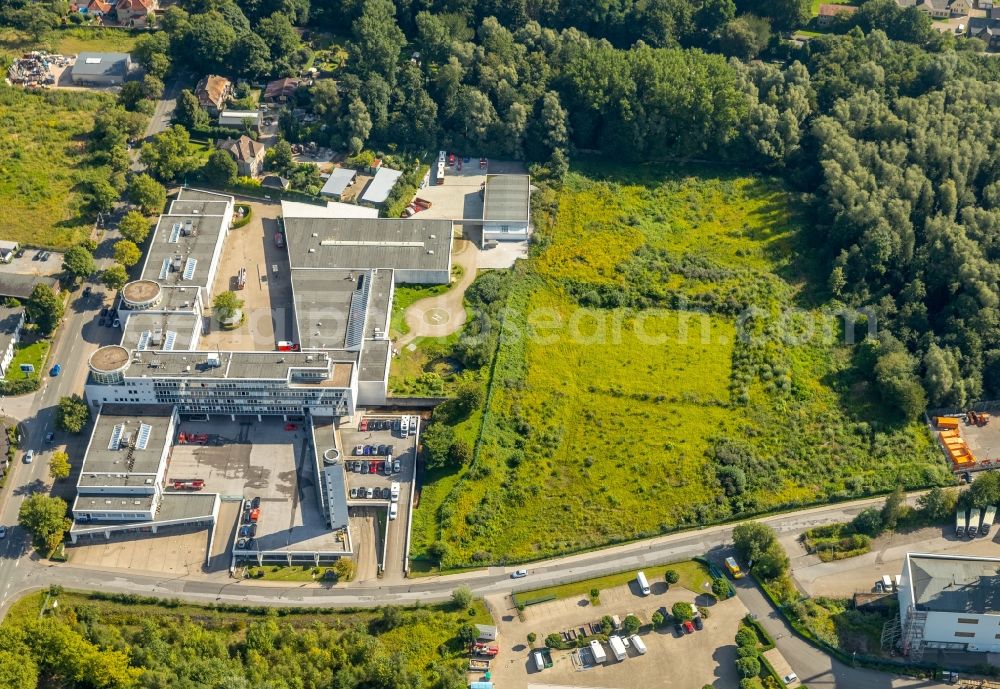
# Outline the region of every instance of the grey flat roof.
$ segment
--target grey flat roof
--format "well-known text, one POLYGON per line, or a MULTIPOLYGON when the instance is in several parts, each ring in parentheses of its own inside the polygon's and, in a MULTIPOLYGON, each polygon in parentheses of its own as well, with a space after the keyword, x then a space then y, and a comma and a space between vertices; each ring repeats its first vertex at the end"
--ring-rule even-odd
POLYGON ((329 372, 328 378, 309 383, 305 381, 293 380, 291 385, 343 387, 349 387, 353 361, 348 357, 323 357, 321 353, 293 352, 224 352, 133 351, 130 365, 125 373, 126 378, 149 377, 166 378, 255 379, 288 380, 292 369, 307 369, 329 372), (211 366, 208 359, 218 357, 219 366, 211 366))
MULTIPOLYGON (((192 214, 168 214, 160 216, 147 252, 141 279, 155 280, 161 284, 200 287, 208 287, 208 275, 220 234, 224 231, 224 215, 192 214), (189 280, 183 279, 189 259, 197 262, 189 280), (170 268, 164 274, 163 267, 165 260, 170 261, 170 268), (174 230, 180 226, 179 233, 174 230)), ((203 204, 208 207, 217 206, 215 201, 203 204)))
POLYGON ((225 212, 227 205, 227 201, 217 200, 178 199, 171 202, 167 210, 168 214, 187 215, 195 214, 214 215, 221 215, 225 212))
MULTIPOLYGON (((154 495, 124 494, 102 494, 100 495, 78 495, 73 506, 73 511, 79 511, 110 512, 114 511, 125 512, 136 512, 147 511, 153 506, 154 495)), ((98 522, 89 522, 93 524, 98 522)), ((98 523, 106 523, 102 521, 98 523)))
MULTIPOLYGON (((139 313, 154 312, 167 312, 194 313, 197 291, 195 287, 186 287, 182 285, 161 285, 159 303, 151 309, 144 309, 139 313)), ((130 311, 122 301, 118 307, 130 311)))
POLYGON ((424 270, 449 271, 452 225, 451 220, 425 219, 350 218, 284 218, 290 263, 293 268, 332 268, 362 270, 372 268, 406 270, 424 270))
POLYGON ((382 340, 366 340, 359 361, 358 381, 384 381, 386 369, 389 365, 388 357, 391 341, 384 339, 382 340))
POLYGON ((384 202, 392 189, 402 175, 402 172, 394 169, 384 167, 380 167, 360 198, 365 202, 378 204, 384 202))
POLYGON ((321 195, 340 196, 343 192, 353 181, 358 173, 354 169, 338 167, 331 172, 329 178, 324 185, 321 191, 321 195))
POLYGON ((294 298, 297 340, 304 349, 359 349, 365 337, 369 337, 378 324, 385 321, 391 295, 393 274, 391 270, 367 271, 329 270, 291 270, 291 279, 294 298))
POLYGON ((122 485, 118 483, 103 484, 99 475, 103 473, 115 474, 120 479, 123 475, 132 474, 155 475, 159 467, 160 459, 170 439, 166 436, 174 407, 167 405, 103 405, 92 434, 81 471, 81 479, 86 478, 86 485, 94 486, 107 485, 122 485), (150 426, 150 431, 145 450, 136 447, 129 452, 129 447, 137 442, 141 425, 150 426), (108 448, 115 435, 120 439, 114 448, 108 448))
POLYGON ((174 351, 190 350, 195 341, 196 334, 201 325, 201 319, 195 313, 187 311, 168 313, 159 313, 148 311, 132 312, 126 322, 120 346, 130 349, 137 349, 143 343, 142 349, 151 350, 163 349, 170 343, 174 351), (155 333, 159 329, 161 336, 159 344, 154 341, 155 333), (171 338, 168 333, 174 333, 171 338))
POLYGON ((52 286, 57 282, 55 276, 41 276, 13 273, 4 272, 0 274, 0 296, 13 297, 20 299, 25 299, 29 298, 36 284, 41 283, 52 286))
POLYGON ((76 76, 119 76, 123 77, 127 74, 130 57, 127 53, 102 53, 87 52, 79 54, 72 68, 72 74, 76 76))
POLYGON ((529 222, 530 191, 530 180, 528 175, 502 174, 504 175, 488 175, 486 179, 483 218, 487 221, 529 222))
POLYGON ((234 197, 226 194, 198 189, 185 187, 180 190, 175 200, 196 201, 213 201, 234 202, 234 197))
POLYGON ((1000 559, 954 556, 934 556, 909 554, 908 558, 913 600, 918 610, 979 614, 1000 614, 1000 559))
MULTIPOLYGON (((133 525, 139 528, 146 528, 153 524, 186 520, 193 521, 211 518, 218 495, 211 493, 164 493, 160 499, 159 508, 154 520, 139 521, 133 520, 122 521, 108 520, 81 522, 74 522, 71 532, 83 532, 94 531, 99 532, 108 527, 133 525)), ((98 503, 89 508, 95 511, 108 511, 115 509, 114 505, 106 505, 104 496, 83 496, 76 499, 73 510, 86 510, 89 506, 80 500, 94 500, 98 503)), ((126 500, 130 507, 134 506, 132 497, 111 496, 112 501, 126 500)))

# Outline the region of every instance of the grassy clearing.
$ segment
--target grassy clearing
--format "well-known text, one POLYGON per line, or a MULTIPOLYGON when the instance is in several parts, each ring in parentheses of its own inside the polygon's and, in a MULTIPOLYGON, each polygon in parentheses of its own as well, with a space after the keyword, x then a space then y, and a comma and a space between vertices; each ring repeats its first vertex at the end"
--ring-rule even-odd
MULTIPOLYGON (((556 586, 546 587, 518 594, 518 600, 526 601, 552 597, 558 599, 583 596, 589 596, 590 591, 595 588, 601 591, 620 586, 627 585, 635 580, 637 570, 628 571, 556 586)), ((711 578, 707 567, 695 561, 685 561, 642 568, 648 582, 652 585, 663 582, 666 570, 676 570, 680 576, 677 585, 696 593, 710 593, 711 578)))
POLYGON ((396 338, 409 332, 409 328, 405 322, 405 311, 416 302, 422 299, 440 295, 449 289, 449 285, 400 285, 395 287, 390 325, 390 337, 396 338))
POLYGON ((92 223, 83 206, 82 193, 88 182, 109 178, 107 167, 92 164, 90 155, 86 150, 86 137, 92 127, 94 111, 112 100, 110 95, 88 92, 46 91, 34 93, 0 85, 0 205, 5 211, 4 237, 33 246, 64 248, 77 243, 89 235, 92 223))
POLYGON ((334 579, 333 568, 328 567, 298 566, 273 566, 269 565, 264 567, 249 567, 247 573, 249 578, 273 581, 308 582, 334 579))
POLYGON ((138 38, 143 32, 109 27, 94 27, 90 28, 76 27, 52 32, 44 42, 52 47, 53 51, 65 55, 74 55, 84 52, 132 52, 138 38))
POLYGON ((18 345, 13 359, 8 369, 5 377, 7 381, 12 382, 26 378, 20 369, 20 364, 30 364, 34 366, 35 372, 27 377, 39 378, 45 371, 45 367, 50 347, 50 341, 42 340, 24 346, 18 345))
POLYGON ((878 492, 948 482, 949 474, 924 427, 888 415, 853 370, 854 346, 839 342, 836 320, 823 310, 828 298, 815 275, 822 274, 802 246, 802 219, 795 201, 773 180, 709 168, 606 167, 582 165, 566 179, 553 223, 539 222, 541 241, 525 272, 514 274, 507 331, 496 363, 492 396, 475 464, 459 477, 429 477, 414 525, 414 554, 418 557, 436 540, 445 545, 444 567, 531 560, 742 516, 878 492))

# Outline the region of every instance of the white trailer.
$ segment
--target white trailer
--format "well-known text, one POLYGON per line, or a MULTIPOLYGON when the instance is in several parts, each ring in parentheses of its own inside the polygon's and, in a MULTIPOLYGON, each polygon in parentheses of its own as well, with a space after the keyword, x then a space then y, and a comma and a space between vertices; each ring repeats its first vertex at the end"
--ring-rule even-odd
POLYGON ((995 519, 996 511, 996 506, 988 506, 985 510, 985 512, 980 530, 982 535, 988 536, 995 519))
POLYGON ((956 512, 956 524, 955 528, 957 537, 964 537, 967 520, 966 511, 962 508, 958 508, 956 512))
POLYGON ((607 656, 601 643, 595 639, 590 642, 590 649, 594 657, 596 663, 604 664, 607 660, 607 656))
POLYGON ((624 644, 621 638, 613 635, 609 637, 609 645, 615 657, 618 661, 624 661, 627 657, 627 652, 624 644))
POLYGON ((979 533, 979 529, 983 513, 983 509, 971 508, 969 512, 969 517, 966 528, 966 537, 973 538, 979 533))
POLYGON ((637 634, 633 634, 630 638, 632 645, 640 655, 646 655, 647 649, 643 641, 637 634))

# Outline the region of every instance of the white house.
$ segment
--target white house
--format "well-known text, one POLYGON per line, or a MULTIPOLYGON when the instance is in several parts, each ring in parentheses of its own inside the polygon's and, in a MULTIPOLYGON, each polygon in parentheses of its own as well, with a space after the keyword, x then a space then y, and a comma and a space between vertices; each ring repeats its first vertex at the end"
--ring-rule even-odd
POLYGON ((911 657, 919 657, 926 649, 1000 653, 1000 559, 984 557, 907 553, 898 590, 903 653, 911 657))
POLYGON ((528 237, 530 222, 530 179, 528 175, 505 175, 488 175, 485 184, 483 218, 483 244, 490 240, 501 241, 523 241, 528 237))
POLYGON ((13 360, 25 318, 23 309, 17 308, 0 307, 0 375, 6 375, 8 368, 13 360))

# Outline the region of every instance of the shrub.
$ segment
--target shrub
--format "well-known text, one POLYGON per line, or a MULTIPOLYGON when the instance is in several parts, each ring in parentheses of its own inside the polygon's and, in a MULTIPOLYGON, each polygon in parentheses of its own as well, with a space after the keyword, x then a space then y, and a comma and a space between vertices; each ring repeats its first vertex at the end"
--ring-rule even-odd
POLYGON ((737 669, 741 674, 742 676, 747 678, 752 677, 756 678, 760 674, 761 668, 761 663, 757 657, 746 657, 737 659, 736 663, 737 669))
POLYGON ((672 569, 670 569, 665 572, 665 580, 668 585, 676 584, 679 580, 679 575, 677 571, 672 569))
POLYGON ((534 644, 537 638, 537 636, 534 632, 530 632, 527 636, 527 640, 530 644, 534 644))
POLYGON ((640 620, 634 615, 627 615, 623 621, 623 628, 626 634, 631 635, 636 633, 639 629, 641 625, 640 620))
POLYGON ((712 592, 718 600, 724 599, 728 597, 730 592, 730 585, 728 581, 725 577, 718 577, 712 580, 712 592))
POLYGON ((651 617, 651 622, 655 628, 660 628, 665 624, 666 620, 663 614, 659 611, 655 611, 651 617))
POLYGON ((456 608, 461 609, 468 608, 471 603, 473 598, 471 590, 466 586, 460 586, 453 591, 452 596, 452 600, 456 608))
POLYGON ((735 636, 735 640, 738 647, 749 647, 756 648, 758 642, 758 638, 754 630, 745 626, 740 626, 735 636))
POLYGON ((693 615, 692 604, 683 601, 679 601, 674 603, 671 609, 672 616, 680 621, 692 620, 693 615))
POLYGON ((559 634, 555 633, 550 633, 545 639, 545 646, 552 649, 560 649, 564 647, 564 642, 562 638, 559 634))

